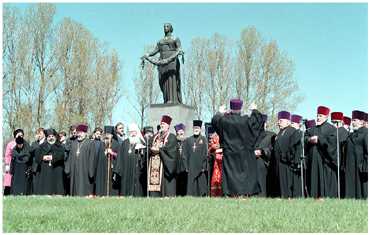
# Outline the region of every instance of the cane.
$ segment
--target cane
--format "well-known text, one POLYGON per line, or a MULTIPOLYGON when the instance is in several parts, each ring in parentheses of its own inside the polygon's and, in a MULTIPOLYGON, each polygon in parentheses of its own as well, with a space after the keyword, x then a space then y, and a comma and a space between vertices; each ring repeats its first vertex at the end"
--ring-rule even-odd
POLYGON ((304 191, 305 193, 304 175, 304 169, 303 169, 305 164, 304 163, 305 158, 304 141, 305 127, 304 123, 305 123, 304 119, 302 119, 301 131, 302 133, 301 138, 302 154, 300 163, 301 167, 300 171, 301 173, 301 181, 302 195, 303 199, 305 196, 304 191))
MULTIPOLYGON (((147 181, 148 181, 149 165, 149 156, 148 158, 149 153, 149 149, 148 144, 149 146, 148 136, 145 136, 146 142, 146 164, 147 168, 146 170, 147 174, 146 179, 147 177, 147 181)), ((149 182, 147 182, 147 186, 146 184, 147 190, 147 198, 149 198, 149 188, 148 186, 149 182)))
POLYGON ((339 152, 339 130, 338 132, 339 127, 339 123, 337 121, 336 123, 336 133, 337 149, 337 169, 338 185, 338 199, 340 199, 340 162, 339 157, 340 159, 339 152))

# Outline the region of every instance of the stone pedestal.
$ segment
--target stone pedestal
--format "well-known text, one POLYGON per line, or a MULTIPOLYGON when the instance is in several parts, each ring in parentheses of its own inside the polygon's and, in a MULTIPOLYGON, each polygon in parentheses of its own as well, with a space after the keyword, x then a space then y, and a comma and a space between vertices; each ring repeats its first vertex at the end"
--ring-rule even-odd
POLYGON ((183 123, 186 127, 185 136, 189 136, 192 135, 192 129, 193 121, 195 118, 195 111, 193 107, 187 105, 181 104, 151 104, 149 110, 149 125, 153 127, 156 133, 156 128, 160 123, 161 117, 166 114, 172 118, 170 129, 171 133, 175 133, 174 126, 179 123, 183 123))

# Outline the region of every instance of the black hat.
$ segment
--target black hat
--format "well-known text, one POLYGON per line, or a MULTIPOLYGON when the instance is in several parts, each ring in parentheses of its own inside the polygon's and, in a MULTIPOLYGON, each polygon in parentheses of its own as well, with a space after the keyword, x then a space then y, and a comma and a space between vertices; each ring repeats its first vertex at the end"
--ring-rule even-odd
POLYGON ((50 135, 54 135, 56 138, 58 136, 57 131, 54 129, 50 128, 50 129, 45 130, 45 136, 48 137, 50 135))
POLYGON ((115 130, 114 126, 104 126, 104 133, 112 134, 113 136, 114 132, 114 128, 115 130))
POLYGON ((209 135, 216 132, 212 125, 210 126, 208 126, 207 133, 208 131, 208 135, 209 135))
POLYGON ((193 120, 193 127, 197 126, 198 127, 202 127, 202 120, 193 120))
POLYGON ((154 131, 152 126, 145 126, 143 129, 144 134, 148 132, 154 133, 154 131))
POLYGON ((13 133, 13 137, 15 138, 18 133, 22 133, 24 136, 24 131, 21 129, 16 129, 13 133))

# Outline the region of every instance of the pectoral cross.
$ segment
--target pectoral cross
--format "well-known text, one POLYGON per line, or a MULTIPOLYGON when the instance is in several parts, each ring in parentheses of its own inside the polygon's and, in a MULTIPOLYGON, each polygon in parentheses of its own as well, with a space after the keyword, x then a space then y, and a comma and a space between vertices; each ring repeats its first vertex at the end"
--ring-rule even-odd
POLYGON ((193 148, 193 152, 195 152, 196 146, 196 142, 194 142, 194 144, 192 148, 193 148))

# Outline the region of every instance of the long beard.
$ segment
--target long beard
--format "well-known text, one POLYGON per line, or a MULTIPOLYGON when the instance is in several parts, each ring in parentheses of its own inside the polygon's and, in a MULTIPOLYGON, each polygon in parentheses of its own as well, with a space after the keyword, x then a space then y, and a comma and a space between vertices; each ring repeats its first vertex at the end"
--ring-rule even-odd
POLYGON ((138 136, 132 137, 130 135, 129 140, 130 144, 139 144, 141 141, 139 137, 138 136))

